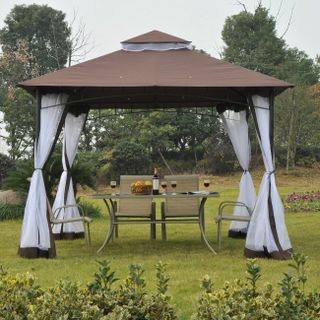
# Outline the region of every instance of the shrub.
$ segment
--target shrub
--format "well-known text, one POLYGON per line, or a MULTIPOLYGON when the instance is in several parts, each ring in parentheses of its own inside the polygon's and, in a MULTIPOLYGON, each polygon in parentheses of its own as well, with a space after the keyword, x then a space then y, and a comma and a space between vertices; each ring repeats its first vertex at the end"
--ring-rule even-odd
MULTIPOLYGON (((16 168, 8 173, 7 177, 4 179, 3 184, 5 189, 10 189, 19 192, 20 195, 23 202, 25 202, 30 183, 27 179, 32 176, 34 170, 33 161, 31 160, 21 160, 16 162, 16 168)), ((46 165, 43 173, 44 175, 46 190, 51 203, 53 201, 52 196, 59 183, 62 170, 61 157, 61 153, 55 153, 50 158, 46 165)), ((95 168, 92 167, 90 163, 86 162, 86 158, 82 160, 81 154, 72 166, 71 171, 75 193, 76 193, 76 184, 85 185, 94 188, 95 181, 94 176, 95 176, 94 172, 95 168)))
POLYGON ((33 276, 29 273, 23 274, 19 274, 14 276, 6 272, 0 267, 0 319, 13 320, 22 320, 27 319, 27 315, 32 309, 36 303, 36 298, 41 294, 41 290, 34 284, 35 280, 33 276))
POLYGON ((99 218, 102 216, 102 212, 100 208, 99 207, 94 205, 95 204, 88 203, 90 202, 81 201, 80 197, 75 201, 81 205, 84 211, 85 215, 90 217, 93 218, 99 218))
POLYGON ((41 289, 34 284, 34 278, 31 274, 12 275, 0 269, 0 319, 13 320, 74 320, 78 319, 93 320, 97 319, 112 320, 131 320, 135 319, 144 320, 158 319, 171 320, 176 319, 175 313, 170 303, 170 297, 166 295, 169 278, 165 272, 166 265, 158 262, 156 275, 158 280, 157 293, 148 293, 145 288, 146 284, 143 276, 144 271, 140 265, 129 265, 129 275, 118 289, 113 288, 114 282, 118 281, 110 267, 110 261, 100 261, 98 270, 95 274, 93 281, 85 287, 81 287, 79 283, 66 280, 59 280, 53 288, 41 289))
POLYGON ((24 207, 21 205, 6 203, 4 203, 0 202, 0 221, 3 220, 20 219, 23 217, 24 211, 24 207))
POLYGON ((257 290, 257 282, 261 275, 261 271, 255 259, 247 261, 247 281, 235 280, 232 282, 226 282, 223 288, 214 290, 212 281, 207 275, 203 278, 201 286, 204 291, 199 300, 197 313, 193 315, 193 319, 202 320, 212 320, 216 319, 223 320, 231 319, 274 320, 306 320, 319 319, 320 315, 320 296, 318 292, 308 293, 305 292, 305 286, 307 279, 305 272, 306 256, 297 253, 293 255, 293 261, 290 265, 296 272, 295 276, 290 273, 285 273, 283 279, 279 284, 280 291, 276 292, 272 285, 268 284, 261 290, 257 290))

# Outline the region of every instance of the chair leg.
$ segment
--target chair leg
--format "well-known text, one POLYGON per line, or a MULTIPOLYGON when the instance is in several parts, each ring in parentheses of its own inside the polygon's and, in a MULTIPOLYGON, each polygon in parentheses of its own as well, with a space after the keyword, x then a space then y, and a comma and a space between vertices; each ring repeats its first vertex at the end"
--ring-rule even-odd
MULTIPOLYGON (((166 225, 165 223, 161 223, 162 239, 162 241, 166 241, 167 237, 166 236, 166 225)), ((163 201, 161 204, 161 220, 165 220, 165 210, 164 205, 165 205, 163 201)))
POLYGON ((119 228, 118 230, 118 225, 115 225, 115 238, 118 238, 119 228))
POLYGON ((90 227, 89 223, 87 223, 87 227, 88 241, 89 247, 91 247, 91 240, 90 227))
POLYGON ((218 223, 217 237, 218 239, 217 238, 218 242, 218 247, 220 251, 221 248, 221 244, 222 236, 221 232, 222 234, 222 220, 219 220, 218 223))
MULTIPOLYGON (((200 222, 202 224, 204 233, 205 233, 205 217, 203 213, 202 218, 200 222)), ((201 240, 203 240, 203 237, 201 233, 201 240)), ((204 211, 204 208, 201 209, 204 211)))
MULTIPOLYGON (((156 224, 152 223, 150 225, 150 239, 152 240, 156 240, 156 224)), ((151 221, 155 221, 156 219, 156 209, 155 204, 156 206, 155 202, 152 202, 151 212, 150 217, 151 221)))
MULTIPOLYGON (((156 240, 156 225, 153 223, 151 223, 150 226, 150 239, 152 240, 156 240)), ((153 214, 151 214, 151 221, 154 221, 155 219, 155 215, 153 214)))

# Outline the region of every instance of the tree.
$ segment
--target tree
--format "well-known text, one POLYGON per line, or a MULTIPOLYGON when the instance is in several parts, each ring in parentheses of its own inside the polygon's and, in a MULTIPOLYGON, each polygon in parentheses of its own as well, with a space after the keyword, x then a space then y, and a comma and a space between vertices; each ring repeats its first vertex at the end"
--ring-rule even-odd
POLYGON ((227 18, 222 33, 222 37, 226 44, 223 53, 223 57, 227 60, 247 68, 267 74, 295 84, 298 88, 287 91, 276 99, 275 120, 275 131, 276 144, 286 148, 286 166, 288 171, 290 165, 295 165, 296 151, 299 145, 307 144, 309 147, 320 128, 319 119, 316 115, 315 110, 316 104, 309 92, 308 86, 315 84, 319 79, 320 70, 319 63, 309 58, 306 53, 296 48, 289 48, 281 37, 277 37, 276 22, 276 18, 270 15, 269 10, 265 8, 260 3, 253 13, 249 13, 246 9, 238 14, 227 18))
POLYGON ((261 72, 265 74, 276 76, 278 67, 284 62, 286 45, 284 40, 278 37, 276 31, 276 21, 274 17, 270 15, 269 10, 265 8, 259 3, 253 14, 245 10, 226 19, 222 32, 222 38, 226 45, 224 48, 222 55, 225 60, 240 65, 249 69, 261 72))
POLYGON ((28 6, 24 5, 16 5, 9 14, 4 21, 5 25, 0 31, 0 41, 3 52, 17 52, 20 40, 27 43, 30 56, 28 63, 30 70, 39 70, 39 75, 62 68, 66 64, 71 45, 69 39, 71 31, 65 19, 65 15, 62 11, 56 10, 46 5, 39 5, 33 4, 28 6))
POLYGON ((21 88, 9 88, 2 106, 0 110, 4 113, 4 117, 3 121, 8 135, 2 137, 6 142, 9 147, 9 155, 12 160, 16 160, 22 158, 31 154, 31 148, 33 144, 35 132, 35 114, 36 110, 33 97, 21 88))
POLYGON ((14 160, 24 157, 29 154, 33 143, 35 123, 35 110, 34 101, 32 97, 24 91, 16 88, 17 83, 30 78, 61 68, 66 64, 70 46, 69 38, 70 34, 70 28, 65 20, 65 14, 47 6, 32 5, 28 6, 22 5, 17 5, 12 10, 5 20, 5 25, 0 31, 0 43, 2 47, 2 53, 0 56, 0 111, 4 113, 3 123, 8 135, 4 138, 9 146, 9 150, 10 158, 14 160))
POLYGON ((315 63, 312 59, 308 57, 306 53, 295 48, 290 48, 286 50, 285 62, 280 66, 278 71, 279 77, 296 85, 296 87, 284 93, 277 98, 276 103, 277 103, 275 124, 276 132, 276 142, 280 145, 286 146, 286 170, 288 174, 290 166, 294 167, 296 160, 296 154, 298 146, 313 146, 316 142, 315 137, 320 137, 318 133, 320 130, 319 117, 317 111, 319 106, 309 87, 317 83, 319 79, 320 71, 319 65, 315 63))

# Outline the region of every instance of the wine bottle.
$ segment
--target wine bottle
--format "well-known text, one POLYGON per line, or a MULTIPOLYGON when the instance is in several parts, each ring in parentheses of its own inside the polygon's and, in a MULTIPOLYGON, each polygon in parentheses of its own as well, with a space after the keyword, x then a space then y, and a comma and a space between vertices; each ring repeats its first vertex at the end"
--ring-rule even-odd
POLYGON ((153 195, 158 195, 159 193, 159 177, 157 173, 157 168, 154 168, 153 183, 153 195))

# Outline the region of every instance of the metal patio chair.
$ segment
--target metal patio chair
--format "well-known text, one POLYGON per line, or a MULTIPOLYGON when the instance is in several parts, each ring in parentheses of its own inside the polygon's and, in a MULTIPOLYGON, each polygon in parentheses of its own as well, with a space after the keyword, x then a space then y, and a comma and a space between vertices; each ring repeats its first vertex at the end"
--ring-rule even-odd
MULTIPOLYGON (((115 216, 114 215, 115 222, 115 237, 118 237, 119 229, 118 231, 119 225, 116 224, 118 221, 127 222, 129 225, 132 219, 131 223, 134 224, 135 220, 146 219, 150 219, 150 221, 154 221, 156 218, 156 213, 155 204, 152 200, 152 197, 148 198, 139 198, 139 195, 136 195, 137 198, 119 199, 117 204, 114 200, 115 216)), ((152 181, 152 175, 121 175, 120 178, 120 194, 131 194, 131 183, 138 181, 145 181, 147 180, 152 181)), ((151 223, 150 224, 150 239, 152 240, 156 239, 156 225, 151 223)))
MULTIPOLYGON (((161 216, 162 220, 172 220, 183 223, 195 223, 199 224, 199 210, 200 204, 199 199, 190 199, 168 198, 163 202, 161 204, 161 216)), ((173 192, 182 192, 199 191, 199 175, 167 175, 163 178, 168 182, 167 191, 168 193, 173 192), (173 190, 170 183, 172 181, 176 181, 178 186, 173 190)), ((162 240, 167 240, 166 229, 166 224, 162 222, 162 240)), ((201 224, 204 226, 204 223, 201 224)))
POLYGON ((222 232, 222 220, 229 221, 230 221, 250 222, 250 221, 252 213, 251 211, 245 203, 236 201, 224 201, 219 204, 218 213, 217 217, 216 215, 215 221, 218 225, 217 236, 218 246, 219 250, 221 248, 222 232), (237 206, 240 207, 245 207, 248 212, 249 216, 234 215, 232 212, 226 213, 223 211, 227 208, 229 209, 237 206))

